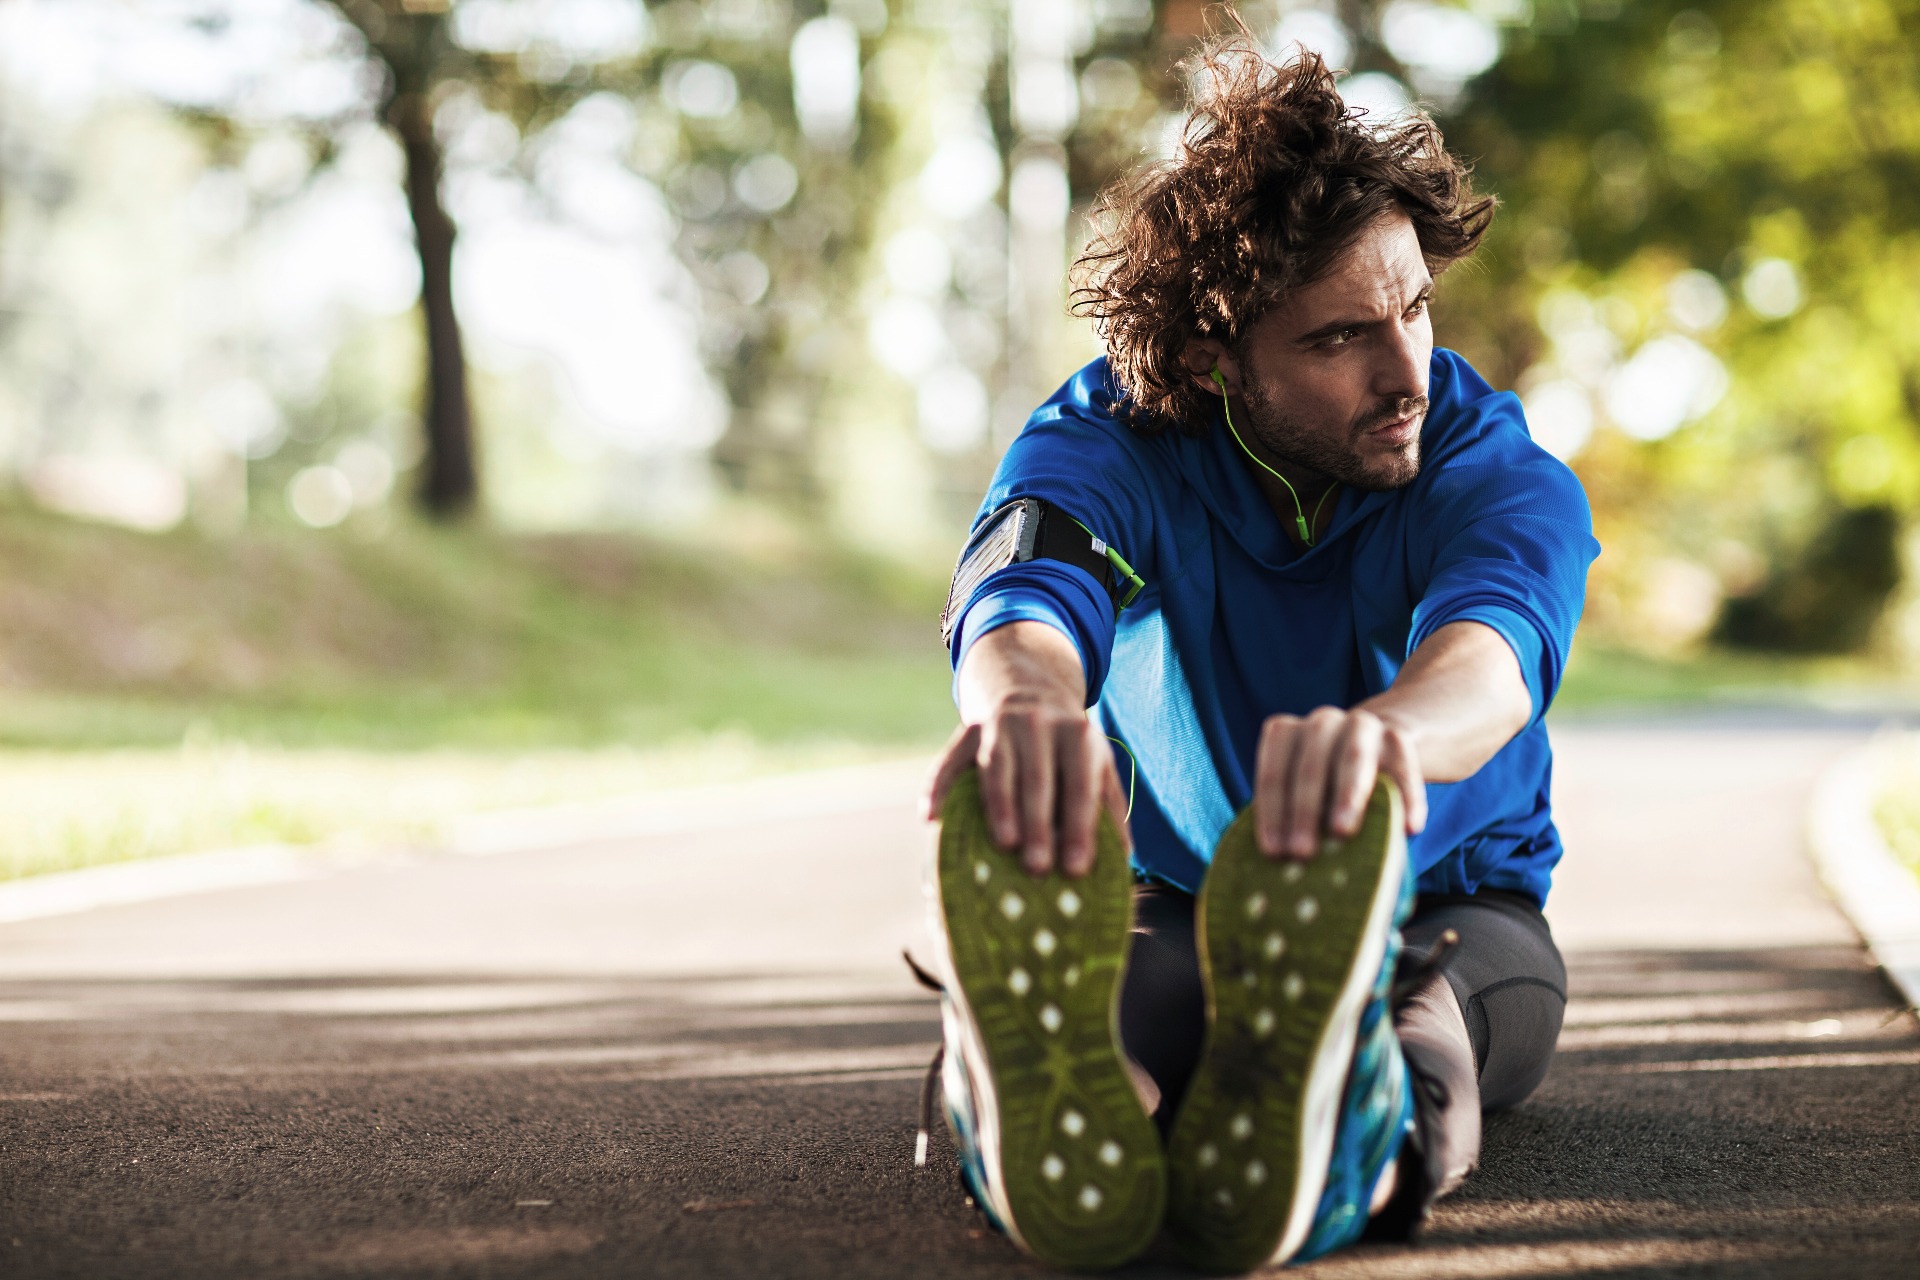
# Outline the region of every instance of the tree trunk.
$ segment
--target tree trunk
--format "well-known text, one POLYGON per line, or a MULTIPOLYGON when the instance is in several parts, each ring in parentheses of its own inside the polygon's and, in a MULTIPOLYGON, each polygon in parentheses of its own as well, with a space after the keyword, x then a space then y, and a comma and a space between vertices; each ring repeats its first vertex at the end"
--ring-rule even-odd
POLYGON ((425 397, 425 451, 418 497, 429 514, 443 519, 463 515, 475 505, 478 489, 464 351, 453 299, 451 274, 455 227, 440 200, 441 153, 433 131, 429 102, 424 92, 399 92, 394 97, 386 114, 402 145, 406 166, 406 193, 421 266, 421 297, 427 339, 428 361, 425 397))

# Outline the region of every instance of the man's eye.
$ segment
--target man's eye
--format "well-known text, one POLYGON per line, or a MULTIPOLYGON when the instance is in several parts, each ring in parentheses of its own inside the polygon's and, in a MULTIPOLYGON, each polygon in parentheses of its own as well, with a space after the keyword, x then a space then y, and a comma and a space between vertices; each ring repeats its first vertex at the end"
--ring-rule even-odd
POLYGON ((1425 295, 1417 299, 1407 313, 1410 316, 1416 316, 1427 310, 1431 299, 1425 295))
POLYGON ((1321 345, 1329 347, 1344 346, 1358 336, 1359 332, 1358 328, 1346 328, 1329 335, 1323 341, 1321 345))

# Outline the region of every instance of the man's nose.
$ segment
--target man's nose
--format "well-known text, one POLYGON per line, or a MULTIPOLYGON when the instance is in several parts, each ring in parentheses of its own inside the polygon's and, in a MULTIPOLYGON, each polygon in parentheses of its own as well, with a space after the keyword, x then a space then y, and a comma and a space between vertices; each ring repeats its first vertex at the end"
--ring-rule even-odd
POLYGON ((1423 398, 1427 395, 1430 350, 1416 324, 1400 323, 1387 328, 1387 340, 1378 347, 1379 358, 1374 371, 1374 391, 1380 398, 1397 400, 1423 398))

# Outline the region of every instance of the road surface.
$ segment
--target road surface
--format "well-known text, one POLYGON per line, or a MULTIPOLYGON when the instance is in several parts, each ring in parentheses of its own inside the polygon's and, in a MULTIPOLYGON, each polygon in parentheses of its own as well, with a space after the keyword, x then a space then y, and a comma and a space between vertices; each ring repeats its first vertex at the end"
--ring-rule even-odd
MULTIPOLYGON (((484 857, 396 857, 314 881, 225 891, 0 926, 0 1277, 47 1277, 870 1277, 1039 1275, 960 1203, 943 1140, 927 1172, 909 1162, 919 1075, 937 1036, 934 1005, 907 981, 897 953, 920 932, 919 864, 927 838, 910 814, 911 770, 875 776, 870 801, 804 817, 718 811, 714 828, 484 857)), ((1858 736, 1818 727, 1745 723, 1561 726, 1556 801, 1570 850, 1549 913, 1571 962, 1573 998, 1555 1069, 1533 1101, 1489 1123, 1483 1169, 1438 1214, 1422 1246, 1349 1252, 1294 1273, 1303 1277, 1712 1276, 1920 1276, 1920 1035, 1814 881, 1801 850, 1803 806, 1818 769, 1858 736)), ((1154 1255, 1126 1275, 1184 1274, 1154 1255)))

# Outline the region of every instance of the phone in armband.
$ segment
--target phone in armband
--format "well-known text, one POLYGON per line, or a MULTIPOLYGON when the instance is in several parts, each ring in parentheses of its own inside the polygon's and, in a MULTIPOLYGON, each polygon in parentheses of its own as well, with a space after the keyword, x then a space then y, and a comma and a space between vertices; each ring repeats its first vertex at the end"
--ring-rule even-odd
POLYGON ((1021 498, 1010 501, 991 512, 970 537, 956 565, 941 621, 942 640, 950 645, 960 615, 981 583, 990 575, 1006 567, 1036 559, 1057 560, 1084 569, 1108 592, 1117 612, 1131 604, 1146 584, 1120 553, 1069 514, 1042 498, 1021 498))

